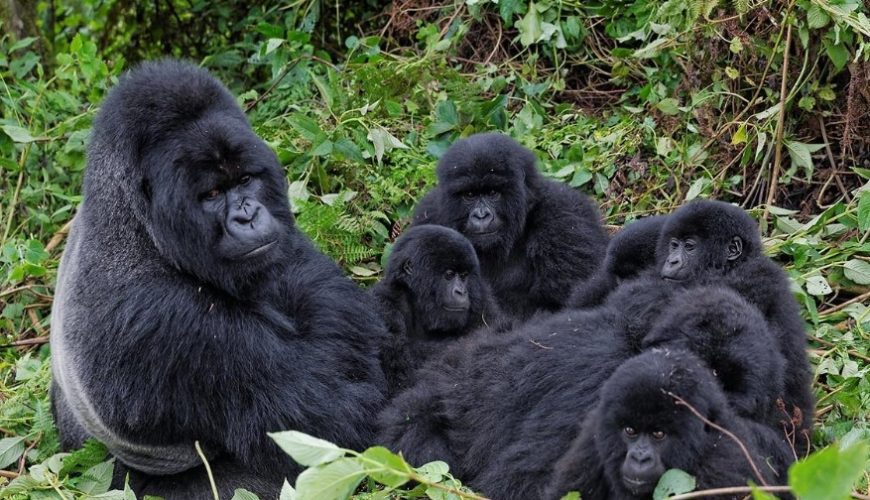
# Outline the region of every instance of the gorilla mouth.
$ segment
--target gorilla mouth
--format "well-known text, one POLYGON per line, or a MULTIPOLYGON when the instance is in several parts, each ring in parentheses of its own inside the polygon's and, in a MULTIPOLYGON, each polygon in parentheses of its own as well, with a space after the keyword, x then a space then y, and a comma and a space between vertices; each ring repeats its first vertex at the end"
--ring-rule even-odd
POLYGON ((247 259, 259 256, 270 250, 277 242, 279 240, 273 240, 243 254, 238 258, 242 259, 247 259))
POLYGON ((651 486, 654 484, 650 481, 642 479, 623 476, 622 480, 625 486, 635 494, 643 493, 652 489, 651 486))
POLYGON ((468 310, 468 307, 462 306, 448 306, 444 305, 446 306, 442 306, 443 309, 450 312, 464 312, 468 310))

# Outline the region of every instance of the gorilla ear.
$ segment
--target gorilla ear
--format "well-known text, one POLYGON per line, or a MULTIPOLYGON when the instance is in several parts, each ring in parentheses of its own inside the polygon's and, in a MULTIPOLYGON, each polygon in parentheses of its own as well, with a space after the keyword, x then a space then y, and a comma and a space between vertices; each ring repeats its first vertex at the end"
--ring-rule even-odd
POLYGON ((734 236, 728 245, 727 250, 726 259, 729 261, 734 261, 742 255, 743 251, 743 242, 742 238, 738 236, 734 236))
POLYGON ((401 267, 401 268, 404 274, 409 276, 413 274, 413 268, 410 260, 405 260, 401 267))

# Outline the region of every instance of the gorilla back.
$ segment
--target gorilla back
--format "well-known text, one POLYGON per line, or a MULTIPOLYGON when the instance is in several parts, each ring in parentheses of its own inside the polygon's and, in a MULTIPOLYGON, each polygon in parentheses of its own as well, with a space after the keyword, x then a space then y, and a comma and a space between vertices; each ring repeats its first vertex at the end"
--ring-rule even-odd
POLYGON ((229 496, 235 487, 245 487, 274 498, 285 475, 294 476, 294 466, 265 433, 295 428, 356 449, 371 444, 374 416, 383 403, 386 383, 378 361, 378 347, 386 338, 386 330, 369 298, 294 227, 282 168, 266 144, 255 135, 231 94, 204 70, 172 60, 142 64, 123 78, 105 101, 92 130, 83 200, 62 258, 52 316, 53 403, 64 449, 78 447, 88 436, 100 440, 130 470, 133 487, 148 485, 140 494, 211 496, 193 443, 199 440, 208 458, 230 472, 218 477, 220 489, 229 496))

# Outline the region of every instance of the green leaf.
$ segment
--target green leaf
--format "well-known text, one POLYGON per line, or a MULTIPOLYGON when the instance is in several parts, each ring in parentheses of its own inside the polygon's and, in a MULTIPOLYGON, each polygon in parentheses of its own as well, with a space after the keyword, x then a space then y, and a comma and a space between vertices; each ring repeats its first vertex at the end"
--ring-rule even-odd
POLYGON ((809 28, 814 29, 822 28, 828 24, 831 18, 816 4, 812 4, 807 11, 807 24, 809 28))
POLYGON ((78 483, 78 489, 91 495, 95 495, 107 492, 110 486, 114 469, 114 465, 113 461, 106 461, 93 466, 84 473, 78 483))
POLYGON ((387 448, 376 446, 368 449, 363 453, 361 462, 364 466, 366 472, 372 479, 381 484, 390 488, 396 488, 408 482, 412 471, 411 467, 399 456, 390 452, 387 448))
POLYGON ((297 500, 346 500, 351 496, 366 474, 357 459, 345 457, 324 465, 307 469, 299 475, 296 482, 297 500))
POLYGON ((415 471, 425 479, 433 483, 442 481, 449 471, 449 466, 446 462, 440 461, 433 461, 416 468, 415 471))
POLYGON ((857 284, 864 285, 870 284, 870 265, 867 261, 852 259, 843 264, 845 276, 857 284))
POLYGON ((870 190, 865 190, 860 192, 860 196, 858 206, 858 219, 859 229, 863 232, 870 230, 870 190))
POLYGON ((0 440, 0 469, 4 468, 16 462, 26 449, 24 437, 11 437, 0 440))
POLYGON ((745 124, 741 124, 741 125, 738 129, 733 135, 731 139, 731 145, 739 145, 747 142, 747 134, 745 124))
POLYGON ((653 493, 653 500, 660 500, 671 496, 690 492, 694 490, 696 486, 696 482, 694 477, 679 469, 668 469, 661 477, 653 493))
POLYGON ((402 149, 407 149, 407 146, 394 136, 388 131, 382 127, 376 125, 369 129, 367 137, 373 144, 376 158, 379 164, 381 163, 384 153, 395 148, 402 149))
POLYGON ((665 98, 660 101, 656 106, 660 111, 668 115, 675 115, 681 111, 678 109, 679 103, 676 99, 672 98, 665 98))
POLYGON ((578 491, 572 491, 562 496, 560 500, 579 500, 581 499, 580 495, 578 491))
POLYGON ((234 494, 231 500, 260 500, 257 495, 243 488, 238 488, 240 489, 235 489, 234 494))
POLYGON ((282 487, 278 500, 297 500, 298 496, 296 490, 285 480, 282 487))
POLYGON ((701 177, 692 183, 686 195, 686 201, 692 200, 698 197, 702 192, 705 186, 710 182, 708 178, 701 177))
POLYGON ((27 129, 21 127, 10 125, 3 125, 1 128, 14 142, 19 143, 30 143, 35 141, 36 139, 31 135, 27 129))
POLYGON ((360 266, 351 266, 350 271, 355 275, 363 277, 368 277, 373 276, 377 274, 377 272, 360 266))
POLYGON ((823 42, 828 56, 835 66, 838 71, 842 70, 845 67, 849 60, 849 54, 843 43, 837 44, 833 43, 830 39, 825 39, 823 42))
POLYGON ((520 0, 499 0, 499 12, 502 19, 509 27, 514 14, 520 12, 520 0))
POLYGON ((535 43, 542 37, 543 33, 542 21, 534 2, 530 2, 526 14, 516 26, 520 33, 520 41, 523 46, 529 46, 535 43))
POLYGON ((824 147, 824 144, 809 144, 796 141, 786 140, 785 144, 790 154, 791 161, 794 166, 804 169, 807 173, 811 173, 813 169, 813 161, 810 155, 824 147))
POLYGON ((295 113, 286 118, 288 123, 302 135, 306 139, 313 142, 320 136, 324 135, 323 131, 315 121, 300 113, 295 113))
POLYGON ((332 443, 306 434, 298 431, 286 431, 267 434, 279 445, 279 447, 287 453, 299 464, 310 467, 333 461, 345 455, 345 451, 332 443))
POLYGON ((791 466, 789 470, 789 484, 796 495, 801 498, 815 500, 844 500, 849 498, 853 487, 860 478, 867 463, 868 453, 868 446, 864 441, 843 450, 834 445, 815 453, 791 466))
POLYGON ((808 293, 815 296, 824 296, 832 293, 832 289, 826 279, 820 275, 810 276, 806 281, 806 288, 808 293))

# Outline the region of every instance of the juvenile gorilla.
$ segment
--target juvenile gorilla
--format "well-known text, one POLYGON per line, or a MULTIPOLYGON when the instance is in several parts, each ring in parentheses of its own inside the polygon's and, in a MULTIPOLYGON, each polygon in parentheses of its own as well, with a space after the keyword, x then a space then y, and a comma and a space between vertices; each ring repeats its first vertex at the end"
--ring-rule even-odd
POLYGON ((527 318, 539 311, 551 311, 563 308, 575 283, 590 277, 602 260, 608 237, 602 226, 598 210, 587 197, 563 184, 543 178, 536 169, 534 155, 509 137, 499 134, 478 134, 456 142, 442 157, 437 167, 438 185, 422 199, 415 211, 414 224, 436 224, 453 228, 467 237, 472 243, 479 257, 483 275, 490 284, 499 304, 505 312, 520 318, 527 318))
POLYGON ((372 300, 350 281, 295 228, 286 194, 286 179, 277 158, 254 133, 232 95, 204 70, 174 60, 146 63, 122 77, 103 104, 92 133, 82 202, 62 258, 52 316, 52 400, 64 450, 79 447, 88 436, 102 441, 131 472, 132 485, 138 495, 151 494, 175 498, 211 498, 209 483, 193 443, 199 441, 214 469, 221 494, 229 499, 235 487, 242 487, 275 499, 286 474, 292 479, 298 469, 265 433, 295 428, 351 448, 362 448, 372 443, 374 416, 385 401, 386 381, 378 362, 378 347, 389 338, 372 300))
MULTIPOLYGON (((542 498, 556 500, 569 491, 579 491, 584 500, 622 500, 650 498, 662 474, 671 467, 683 470, 696 477, 697 489, 746 485, 751 480, 759 484, 785 484, 785 474, 779 475, 767 465, 768 459, 777 463, 788 450, 765 437, 773 430, 733 414, 711 370, 687 351, 651 350, 625 362, 604 385, 599 403, 583 420, 581 433, 556 465, 552 483, 542 498), (732 432, 744 443, 761 476, 757 475, 736 442, 692 413, 685 405, 677 403, 676 395, 689 404, 708 420, 732 432)), ((745 493, 731 498, 742 498, 745 493)))
POLYGON ((633 222, 627 225, 613 236, 608 245, 603 263, 588 281, 579 283, 575 288, 568 302, 568 307, 585 308, 600 305, 607 298, 608 294, 622 282, 637 276, 644 271, 655 267, 657 244, 666 216, 650 216, 633 222))
POLYGON ((657 272, 653 275, 647 275, 615 291, 607 301, 617 308, 620 300, 630 300, 635 303, 644 301, 637 296, 649 295, 653 303, 660 303, 670 290, 677 290, 700 284, 725 286, 735 291, 761 312, 785 361, 785 384, 783 398, 785 412, 780 411, 778 420, 787 421, 795 412, 795 444, 799 454, 805 453, 810 446, 809 434, 814 414, 814 399, 811 392, 811 371, 806 352, 806 334, 796 301, 791 293, 788 278, 779 266, 763 255, 760 237, 756 223, 741 208, 718 201, 701 200, 684 205, 666 218, 657 245, 657 272))
POLYGON ((407 387, 413 379, 414 370, 435 352, 445 349, 448 344, 480 327, 489 326, 495 329, 500 321, 501 314, 493 300, 488 286, 481 277, 478 259, 470 242, 459 233, 449 228, 432 225, 421 225, 409 229, 395 243, 387 265, 385 278, 372 288, 372 293, 379 302, 395 345, 393 352, 388 352, 384 364, 389 379, 395 380, 400 387, 407 387))

